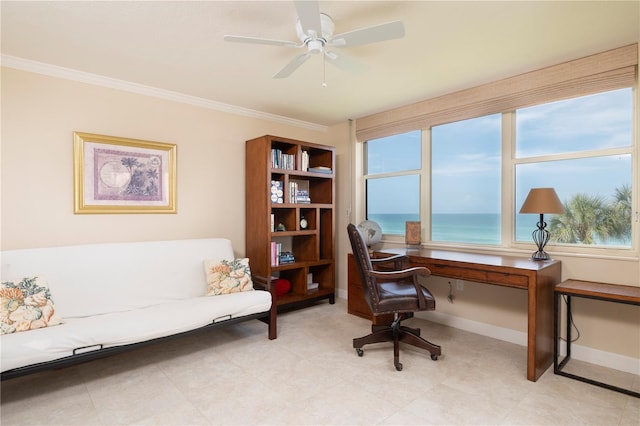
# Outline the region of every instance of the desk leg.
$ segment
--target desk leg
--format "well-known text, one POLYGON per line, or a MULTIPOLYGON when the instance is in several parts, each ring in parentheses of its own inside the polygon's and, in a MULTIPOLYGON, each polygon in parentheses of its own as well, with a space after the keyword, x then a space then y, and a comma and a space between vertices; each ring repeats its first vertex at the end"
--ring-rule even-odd
MULTIPOLYGON (((571 321, 572 317, 571 304, 571 295, 565 295, 566 297, 567 310, 566 321, 566 357, 558 364, 558 344, 559 336, 555 343, 554 373, 597 386, 622 393, 639 398, 640 398, 640 392, 638 392, 612 385, 606 383, 563 371, 563 369, 570 359, 571 355, 571 340, 572 342, 571 330, 572 326, 571 321)), ((560 322, 558 318, 560 314, 560 301, 561 295, 560 293, 556 293, 554 304, 554 310, 556 310, 556 317, 555 321, 556 329, 556 334, 559 334, 560 326, 560 322)))
POLYGON ((560 310, 559 303, 559 299, 560 295, 555 293, 554 298, 554 373, 557 373, 558 369, 558 363, 560 335, 560 327, 559 314, 560 310))
POLYGON ((566 320, 566 358, 567 362, 570 359, 571 355, 572 331, 571 323, 572 319, 572 309, 571 304, 572 298, 570 295, 566 295, 566 307, 567 311, 566 320))
POLYGON ((531 280, 529 284, 528 295, 528 344, 527 367, 527 379, 531 381, 537 381, 553 363, 554 347, 554 324, 553 320, 554 310, 554 287, 557 280, 552 276, 547 277, 540 277, 536 280, 531 280))
POLYGON ((572 338, 571 333, 571 296, 567 295, 566 333, 566 357, 559 362, 560 352, 561 333, 560 332, 562 315, 561 314, 561 303, 562 294, 556 292, 554 299, 554 373, 559 374, 562 369, 570 359, 571 351, 571 342, 572 338))

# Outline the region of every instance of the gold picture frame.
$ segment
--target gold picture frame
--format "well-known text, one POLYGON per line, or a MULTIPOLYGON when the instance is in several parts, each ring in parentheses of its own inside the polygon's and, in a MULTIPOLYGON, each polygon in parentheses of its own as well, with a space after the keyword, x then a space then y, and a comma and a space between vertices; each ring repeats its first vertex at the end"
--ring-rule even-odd
POLYGON ((176 158, 177 146, 173 144, 78 132, 74 132, 74 214, 136 213, 176 213, 176 158))

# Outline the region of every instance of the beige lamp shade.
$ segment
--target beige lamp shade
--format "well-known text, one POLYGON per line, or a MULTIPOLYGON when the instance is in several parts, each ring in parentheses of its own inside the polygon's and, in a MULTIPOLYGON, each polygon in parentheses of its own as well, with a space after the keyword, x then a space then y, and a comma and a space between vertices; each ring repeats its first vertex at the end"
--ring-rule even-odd
POLYGON ((553 188, 532 188, 524 202, 520 210, 520 213, 534 213, 538 214, 551 213, 555 213, 560 214, 565 212, 563 205, 553 188))

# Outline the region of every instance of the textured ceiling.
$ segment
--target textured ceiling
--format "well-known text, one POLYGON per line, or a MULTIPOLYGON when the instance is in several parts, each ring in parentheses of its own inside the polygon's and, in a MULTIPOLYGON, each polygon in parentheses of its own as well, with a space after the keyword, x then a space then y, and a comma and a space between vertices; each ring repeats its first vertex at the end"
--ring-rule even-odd
POLYGON ((568 1, 469 2, 393 1, 320 1, 320 9, 332 17, 338 33, 396 20, 404 21, 406 36, 401 39, 338 50, 351 66, 345 70, 323 62, 321 56, 314 56, 287 79, 270 78, 301 51, 284 47, 223 42, 223 35, 228 34, 297 41, 295 29, 296 11, 293 1, 181 1, 35 2, 3 0, 1 4, 2 55, 30 60, 176 92, 234 106, 322 125, 330 125, 384 110, 640 41, 640 1, 568 1))

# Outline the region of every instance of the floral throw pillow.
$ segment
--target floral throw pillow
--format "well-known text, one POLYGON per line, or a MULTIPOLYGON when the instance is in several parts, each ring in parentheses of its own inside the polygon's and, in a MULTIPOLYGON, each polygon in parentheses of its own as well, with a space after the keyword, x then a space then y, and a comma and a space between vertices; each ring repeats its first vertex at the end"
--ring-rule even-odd
POLYGON ((16 282, 2 282, 0 286, 0 334, 6 334, 57 325, 62 323, 61 318, 57 315, 46 280, 41 277, 26 277, 16 282))
POLYGON ((205 260, 205 269, 208 287, 207 292, 207 296, 226 294, 237 292, 253 290, 253 286, 248 258, 214 261, 209 260, 205 260))

